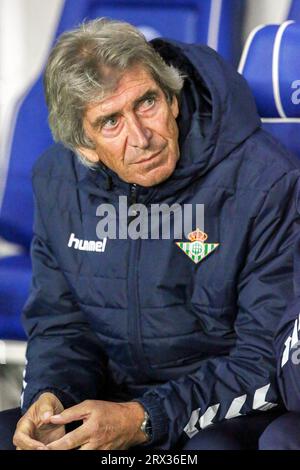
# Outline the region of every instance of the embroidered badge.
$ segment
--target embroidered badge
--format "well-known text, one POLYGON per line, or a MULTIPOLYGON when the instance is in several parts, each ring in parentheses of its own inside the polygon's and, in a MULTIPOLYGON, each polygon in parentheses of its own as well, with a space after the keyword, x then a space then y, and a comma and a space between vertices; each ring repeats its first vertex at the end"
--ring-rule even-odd
POLYGON ((208 237, 208 235, 202 231, 198 227, 195 231, 189 233, 188 237, 191 242, 176 242, 179 248, 193 261, 197 264, 201 261, 218 247, 220 243, 205 243, 208 237))

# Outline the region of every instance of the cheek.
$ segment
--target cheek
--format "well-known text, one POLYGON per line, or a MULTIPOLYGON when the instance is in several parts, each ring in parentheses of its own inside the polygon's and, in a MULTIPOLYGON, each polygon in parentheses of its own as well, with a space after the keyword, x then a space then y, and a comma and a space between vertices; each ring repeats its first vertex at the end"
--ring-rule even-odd
POLYGON ((116 138, 117 139, 112 139, 104 145, 98 145, 97 150, 100 160, 103 160, 104 163, 109 163, 111 167, 118 167, 124 158, 124 154, 125 144, 124 139, 116 138))
POLYGON ((170 139, 178 138, 178 129, 176 121, 174 117, 170 111, 166 110, 166 111, 162 112, 159 117, 157 121, 158 122, 160 123, 160 129, 162 134, 165 138, 170 139))
POLYGON ((176 145, 177 145, 178 141, 178 128, 176 123, 175 121, 170 124, 169 125, 169 131, 170 139, 172 139, 173 144, 176 145))

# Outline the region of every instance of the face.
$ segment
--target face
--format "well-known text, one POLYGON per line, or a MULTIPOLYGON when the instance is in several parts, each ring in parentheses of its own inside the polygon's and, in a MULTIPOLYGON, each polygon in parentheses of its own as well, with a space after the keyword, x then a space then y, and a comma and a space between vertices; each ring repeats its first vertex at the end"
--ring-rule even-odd
POLYGON ((107 167, 111 169, 124 181, 147 187, 157 184, 167 179, 173 172, 179 157, 178 138, 178 129, 176 121, 178 114, 178 102, 174 96, 172 103, 168 102, 163 92, 150 75, 142 66, 134 66, 122 75, 115 90, 102 100, 91 104, 86 109, 83 120, 83 124, 86 135, 95 143, 95 149, 88 149, 83 147, 78 149, 84 156, 92 162, 102 161, 107 167))

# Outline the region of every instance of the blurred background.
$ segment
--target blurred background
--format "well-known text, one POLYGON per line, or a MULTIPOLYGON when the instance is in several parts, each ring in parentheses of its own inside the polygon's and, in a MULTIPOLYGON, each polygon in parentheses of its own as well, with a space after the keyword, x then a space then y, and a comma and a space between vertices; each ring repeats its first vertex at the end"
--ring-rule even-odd
POLYGON ((47 112, 43 97, 41 74, 53 41, 62 32, 75 26, 84 19, 107 16, 131 22, 140 28, 149 40, 157 36, 174 38, 184 42, 203 42, 214 48, 246 77, 253 91, 264 126, 276 135, 293 151, 300 154, 297 136, 300 121, 299 102, 291 100, 291 86, 295 91, 300 84, 300 71, 295 52, 300 36, 297 20, 300 21, 300 0, 132 0, 0 0, 0 410, 18 406, 25 358, 26 339, 20 320, 21 311, 29 292, 31 271, 29 251, 32 232, 32 201, 30 179, 31 168, 37 157, 52 141, 47 124, 47 112))

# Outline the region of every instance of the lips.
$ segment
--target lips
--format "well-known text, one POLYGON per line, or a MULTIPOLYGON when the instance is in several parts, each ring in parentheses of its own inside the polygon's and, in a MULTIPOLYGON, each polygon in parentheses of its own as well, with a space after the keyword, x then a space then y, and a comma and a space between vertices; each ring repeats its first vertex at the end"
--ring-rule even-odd
POLYGON ((139 164, 148 162, 155 158, 163 151, 165 147, 164 147, 152 155, 146 158, 140 160, 136 162, 135 163, 135 164, 139 164))

